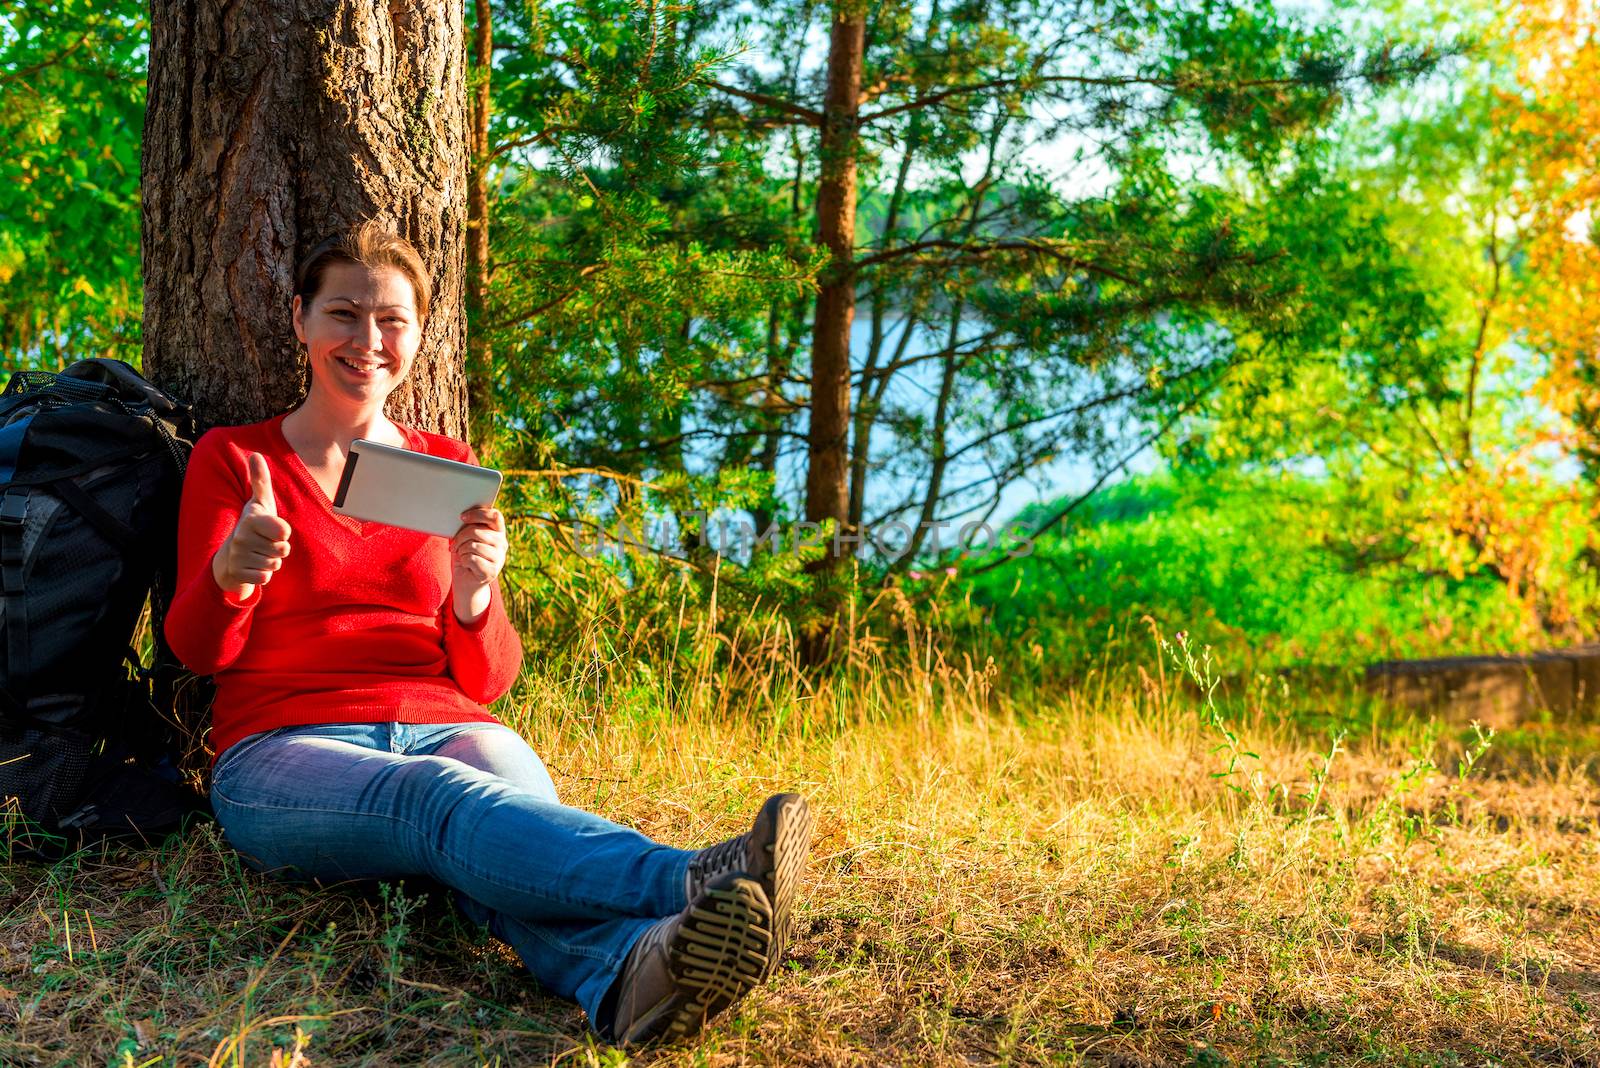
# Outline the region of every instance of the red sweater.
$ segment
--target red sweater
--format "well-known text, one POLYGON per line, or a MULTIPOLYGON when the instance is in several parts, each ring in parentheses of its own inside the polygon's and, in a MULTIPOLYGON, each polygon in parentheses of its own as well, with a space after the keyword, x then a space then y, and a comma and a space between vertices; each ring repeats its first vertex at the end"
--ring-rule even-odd
MULTIPOLYGON (((496 588, 488 612, 470 627, 458 623, 451 606, 451 568, 447 539, 340 516, 282 434, 280 416, 259 423, 211 430, 196 443, 184 483, 179 520, 177 592, 163 631, 175 655, 194 672, 216 676, 210 748, 218 755, 249 734, 282 726, 337 722, 495 722, 483 706, 507 692, 518 672, 523 650, 496 588), (241 602, 223 592, 212 575, 211 559, 233 530, 250 494, 246 459, 252 450, 265 455, 278 513, 291 525, 290 554, 270 581, 241 602)), ((466 443, 403 427, 410 448, 450 459, 477 462, 466 443)))

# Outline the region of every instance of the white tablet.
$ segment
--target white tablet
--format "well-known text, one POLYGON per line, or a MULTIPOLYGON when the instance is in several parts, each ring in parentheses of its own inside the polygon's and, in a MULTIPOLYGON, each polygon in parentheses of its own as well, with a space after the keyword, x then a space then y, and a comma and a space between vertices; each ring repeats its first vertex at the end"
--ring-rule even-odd
POLYGON ((493 504, 503 479, 499 471, 358 438, 351 445, 333 504, 335 512, 365 521, 377 522, 450 538, 461 528, 461 513, 474 506, 493 504))

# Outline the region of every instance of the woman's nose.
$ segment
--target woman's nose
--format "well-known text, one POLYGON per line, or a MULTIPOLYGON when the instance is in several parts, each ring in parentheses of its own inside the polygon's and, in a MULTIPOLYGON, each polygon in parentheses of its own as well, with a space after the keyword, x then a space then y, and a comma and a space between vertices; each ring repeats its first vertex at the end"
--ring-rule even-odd
POLYGON ((374 351, 381 348, 383 336, 382 331, 375 317, 363 317, 358 324, 356 334, 356 339, 362 346, 364 351, 374 351))

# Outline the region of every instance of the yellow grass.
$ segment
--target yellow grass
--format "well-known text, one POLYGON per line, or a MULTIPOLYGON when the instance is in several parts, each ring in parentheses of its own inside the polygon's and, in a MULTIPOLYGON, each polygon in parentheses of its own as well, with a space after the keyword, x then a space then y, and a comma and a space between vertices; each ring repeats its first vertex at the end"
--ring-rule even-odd
MULTIPOLYGON (((1363 711, 1332 761, 1316 698, 1262 685, 1218 710, 1239 754, 1229 776, 1229 746, 1198 696, 1158 669, 1045 695, 1007 696, 993 667, 948 667, 929 653, 908 666, 867 663, 813 689, 793 675, 711 672, 665 684, 613 667, 599 701, 570 678, 531 681, 504 716, 545 756, 564 798, 679 845, 702 845, 742 830, 762 797, 779 788, 805 791, 819 819, 791 963, 692 1044, 633 1053, 632 1063, 665 1065, 1405 1063, 1600 1064, 1600 860, 1594 729, 1546 724, 1497 738, 1471 772, 1457 773, 1472 732, 1363 711)), ((259 879, 205 829, 156 849, 80 855, 54 868, 15 866, 0 874, 0 1063, 77 1065, 620 1064, 625 1056, 588 1038, 577 1009, 541 996, 503 949, 458 925, 438 897, 415 909, 416 885, 382 899, 368 888, 309 890, 259 879)))

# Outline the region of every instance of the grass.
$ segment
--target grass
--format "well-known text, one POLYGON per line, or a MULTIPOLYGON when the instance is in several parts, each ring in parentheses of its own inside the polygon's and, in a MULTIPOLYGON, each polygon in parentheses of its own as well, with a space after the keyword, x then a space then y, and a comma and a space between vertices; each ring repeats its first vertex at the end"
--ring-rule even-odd
POLYGON ((736 702, 714 685, 620 687, 604 710, 579 700, 568 682, 532 679, 502 714, 545 754, 563 797, 676 844, 701 845, 742 830, 762 797, 779 787, 804 790, 820 817, 791 960, 777 977, 690 1044, 625 1054, 590 1039, 577 1008, 541 995, 508 950, 454 919, 437 888, 415 885, 318 889, 269 881, 243 868, 210 824, 152 847, 81 852, 56 865, 0 865, 0 1063, 8 1065, 710 1065, 756 1063, 781 1065, 1600 1064, 1600 888, 1599 729, 1582 724, 1532 724, 1484 744, 1471 730, 1394 716, 1345 696, 1287 693, 1276 680, 1207 702, 1204 685, 1177 686, 1185 648, 1142 670, 1019 702, 998 688, 994 665, 951 667, 928 648, 897 667, 866 665, 810 692, 781 686, 736 702))

